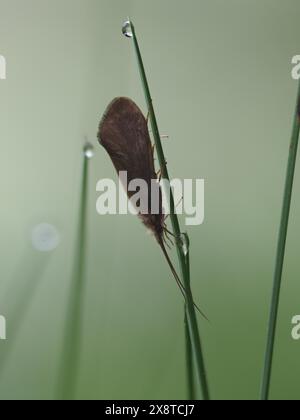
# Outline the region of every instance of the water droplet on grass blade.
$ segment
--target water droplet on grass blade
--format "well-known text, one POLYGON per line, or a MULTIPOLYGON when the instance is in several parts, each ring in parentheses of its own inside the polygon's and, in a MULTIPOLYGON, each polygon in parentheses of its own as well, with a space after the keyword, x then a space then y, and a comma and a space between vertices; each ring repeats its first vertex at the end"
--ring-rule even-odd
POLYGON ((189 254, 190 244, 189 238, 187 234, 185 233, 184 232, 181 236, 182 248, 185 256, 187 256, 189 254))
POLYGON ((32 231, 31 238, 33 247, 38 251, 43 252, 50 252, 57 248, 60 242, 60 235, 58 231, 54 226, 47 223, 43 223, 34 227, 32 231))
POLYGON ((127 20, 123 25, 122 29, 123 35, 127 37, 128 38, 132 38, 133 36, 133 34, 130 20, 127 20))
POLYGON ((94 156, 94 147, 89 143, 87 143, 84 147, 84 154, 87 159, 92 159, 94 156))

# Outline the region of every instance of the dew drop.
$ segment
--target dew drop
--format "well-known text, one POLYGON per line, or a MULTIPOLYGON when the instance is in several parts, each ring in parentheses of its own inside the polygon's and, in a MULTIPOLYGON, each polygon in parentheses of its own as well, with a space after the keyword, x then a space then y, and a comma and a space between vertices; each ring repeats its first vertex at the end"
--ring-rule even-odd
POLYGON ((133 34, 130 20, 127 20, 123 25, 122 29, 123 35, 127 37, 128 38, 132 38, 133 36, 133 34))
POLYGON ((88 159, 92 159, 94 156, 94 147, 89 143, 87 143, 84 147, 84 156, 88 159))
POLYGON ((60 242, 60 235, 56 227, 47 223, 43 223, 34 227, 31 234, 31 239, 33 248, 40 252, 50 252, 57 248, 60 242))
POLYGON ((185 256, 187 256, 189 254, 190 244, 189 238, 187 234, 185 233, 184 232, 181 236, 182 248, 183 251, 185 256))

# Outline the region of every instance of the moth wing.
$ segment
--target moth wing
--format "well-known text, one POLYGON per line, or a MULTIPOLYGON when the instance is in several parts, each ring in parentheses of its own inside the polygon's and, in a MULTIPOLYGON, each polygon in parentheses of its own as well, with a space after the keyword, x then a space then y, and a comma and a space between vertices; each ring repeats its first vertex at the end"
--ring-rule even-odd
POLYGON ((152 147, 146 119, 137 105, 131 100, 127 98, 116 98, 108 107, 100 124, 98 136, 99 142, 107 151, 118 173, 121 171, 127 171, 128 182, 138 179, 142 179, 146 181, 149 187, 152 179, 156 179, 153 157, 152 147))

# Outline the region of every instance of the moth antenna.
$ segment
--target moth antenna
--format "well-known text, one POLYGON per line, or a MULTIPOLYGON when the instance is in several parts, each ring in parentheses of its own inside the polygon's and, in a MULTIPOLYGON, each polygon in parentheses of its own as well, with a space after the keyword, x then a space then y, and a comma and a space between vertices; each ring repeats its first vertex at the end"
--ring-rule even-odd
MULTIPOLYGON (((166 259, 169 266, 178 286, 184 298, 186 299, 186 290, 177 273, 169 256, 165 247, 163 240, 159 238, 158 242, 166 259)), ((193 304, 196 309, 202 317, 203 317, 209 322, 208 318, 206 316, 195 303, 194 301, 193 304)))

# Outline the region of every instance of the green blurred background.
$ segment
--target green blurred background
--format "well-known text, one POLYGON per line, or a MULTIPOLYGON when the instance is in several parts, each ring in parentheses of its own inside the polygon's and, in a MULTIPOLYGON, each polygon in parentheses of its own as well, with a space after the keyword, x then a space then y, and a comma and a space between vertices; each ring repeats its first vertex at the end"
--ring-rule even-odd
MULTIPOLYGON (((135 24, 145 62, 161 132, 171 137, 164 143, 171 176, 182 178, 206 178, 206 220, 203 226, 190 228, 194 297, 211 320, 211 324, 199 319, 213 399, 254 399, 258 398, 287 155, 298 82, 291 79, 291 57, 300 53, 299 30, 300 2, 295 0, 109 0, 0 0, 0 53, 7 59, 7 81, 0 81, 1 194, 0 245, 0 314, 7 316, 7 342, 0 341, 0 399, 55 399, 62 352, 65 320, 74 264, 83 160, 82 148, 86 138, 95 145, 95 157, 90 163, 86 252, 87 256, 80 369, 76 397, 82 399, 183 399, 187 397, 184 355, 183 302, 158 248, 137 219, 131 216, 100 217, 96 213, 96 182, 101 178, 116 177, 110 161, 96 141, 97 126, 105 107, 113 97, 121 95, 132 97, 147 112, 132 46, 121 34, 121 24, 129 15, 135 24), (33 250, 30 238, 32 227, 45 221, 56 226, 61 236, 61 243, 53 253, 44 254, 33 250)), ((300 201, 298 167, 290 227, 271 395, 275 399, 298 399, 300 386, 299 343, 291 340, 291 318, 300 313, 299 253, 300 201)))

